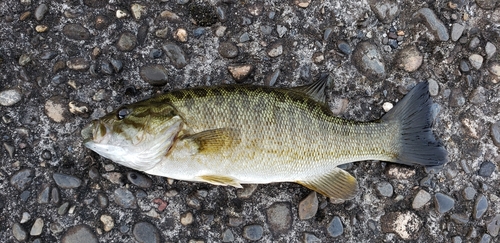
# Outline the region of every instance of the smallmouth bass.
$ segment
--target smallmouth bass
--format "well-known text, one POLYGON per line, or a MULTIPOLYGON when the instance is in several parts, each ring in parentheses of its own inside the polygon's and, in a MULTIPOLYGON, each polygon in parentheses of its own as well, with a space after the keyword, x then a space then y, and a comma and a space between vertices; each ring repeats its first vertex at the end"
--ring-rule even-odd
POLYGON ((174 91, 132 104, 123 106, 101 118, 90 123, 81 130, 85 146, 104 157, 124 166, 150 174, 176 179, 239 187, 243 184, 282 182, 295 182, 331 198, 350 199, 356 194, 357 182, 352 175, 336 166, 357 161, 378 160, 409 165, 436 166, 447 162, 447 152, 435 138, 432 132, 431 100, 427 82, 419 83, 392 109, 379 120, 371 122, 357 122, 334 117, 326 103, 325 89, 328 77, 322 77, 311 84, 289 89, 249 85, 231 85, 193 88, 174 91))

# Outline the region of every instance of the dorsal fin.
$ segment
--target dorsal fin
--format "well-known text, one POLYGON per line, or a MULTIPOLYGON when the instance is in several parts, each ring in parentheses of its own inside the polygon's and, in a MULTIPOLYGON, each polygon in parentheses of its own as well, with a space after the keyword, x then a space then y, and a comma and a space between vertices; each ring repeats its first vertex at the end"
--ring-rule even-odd
POLYGON ((192 141, 197 148, 198 152, 218 152, 232 146, 239 144, 240 140, 240 135, 238 129, 224 128, 216 129, 203 131, 195 134, 187 136, 181 139, 185 140, 192 141))
POLYGON ((312 83, 305 85, 292 88, 293 90, 307 94, 308 96, 318 102, 322 103, 326 103, 327 101, 325 93, 325 89, 330 79, 330 75, 327 73, 322 73, 318 79, 312 83))

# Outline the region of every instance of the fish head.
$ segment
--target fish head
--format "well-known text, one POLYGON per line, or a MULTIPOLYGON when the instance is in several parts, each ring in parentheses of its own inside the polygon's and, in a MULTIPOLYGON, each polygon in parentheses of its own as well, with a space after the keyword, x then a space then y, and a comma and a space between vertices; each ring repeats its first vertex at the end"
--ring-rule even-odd
POLYGON ((82 129, 81 134, 84 140, 84 145, 102 156, 127 167, 142 171, 149 170, 162 160, 172 146, 179 132, 182 128, 182 118, 178 115, 176 110, 173 106, 164 104, 152 104, 146 101, 134 104, 123 106, 97 120, 92 121, 82 129))

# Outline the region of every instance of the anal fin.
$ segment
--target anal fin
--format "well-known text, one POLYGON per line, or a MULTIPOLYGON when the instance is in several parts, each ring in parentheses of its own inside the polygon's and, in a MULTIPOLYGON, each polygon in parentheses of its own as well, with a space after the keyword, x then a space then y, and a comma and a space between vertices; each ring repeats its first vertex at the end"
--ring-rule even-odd
POLYGON ((203 175, 198 177, 198 179, 205 182, 216 185, 229 186, 227 185, 232 186, 238 188, 243 188, 240 183, 233 178, 232 177, 216 175, 203 175))
POLYGON ((308 180, 297 181, 297 183, 302 185, 310 189, 320 193, 330 198, 341 199, 347 200, 352 198, 356 195, 357 189, 357 181, 352 175, 345 171, 339 168, 335 168, 334 170, 326 174, 324 174, 308 180))

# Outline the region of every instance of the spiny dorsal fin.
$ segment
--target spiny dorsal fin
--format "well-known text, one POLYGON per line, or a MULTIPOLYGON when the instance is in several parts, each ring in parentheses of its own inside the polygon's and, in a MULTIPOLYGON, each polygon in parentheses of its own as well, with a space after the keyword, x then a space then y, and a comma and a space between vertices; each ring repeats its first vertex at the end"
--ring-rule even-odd
POLYGON ((306 94, 311 98, 318 102, 322 103, 326 103, 327 101, 325 93, 325 89, 330 79, 330 75, 326 73, 324 73, 320 75, 320 76, 317 80, 312 83, 305 85, 292 88, 293 90, 301 92, 306 94))
POLYGON ((203 175, 198 177, 200 180, 211 184, 217 185, 228 186, 228 185, 231 186, 238 188, 243 188, 240 183, 233 178, 232 177, 216 175, 203 175))
POLYGON ((229 147, 239 144, 240 140, 239 129, 223 128, 220 129, 216 129, 204 131, 191 135, 184 137, 183 140, 189 140, 195 143, 198 148, 198 152, 218 152, 229 147))
POLYGON ((356 195, 357 187, 357 180, 351 175, 347 172, 339 168, 335 168, 334 170, 326 174, 321 175, 311 179, 302 181, 297 181, 297 183, 302 185, 310 189, 320 193, 330 198, 341 199, 347 200, 352 198, 356 195))

